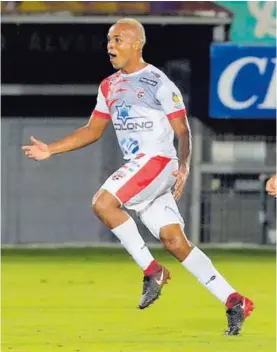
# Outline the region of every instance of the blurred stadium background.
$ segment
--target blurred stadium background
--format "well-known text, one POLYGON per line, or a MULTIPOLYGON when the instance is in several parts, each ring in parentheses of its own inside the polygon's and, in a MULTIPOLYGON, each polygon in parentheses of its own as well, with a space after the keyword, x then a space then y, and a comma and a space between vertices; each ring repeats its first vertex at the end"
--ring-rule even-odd
MULTIPOLYGON (((276 258, 275 254, 276 232, 276 200, 265 194, 265 181, 276 169, 276 4, 272 1, 167 2, 23 1, 1 1, 1 37, 2 73, 1 92, 2 114, 1 144, 2 148, 2 205, 1 209, 2 247, 17 247, 2 249, 1 301, 2 329, 2 352, 184 352, 245 352, 276 352, 276 258), (32 162, 23 155, 20 146, 27 143, 31 134, 47 143, 60 138, 86 123, 95 104, 98 85, 103 78, 113 72, 106 53, 106 34, 111 24, 124 15, 140 19, 145 26, 147 37, 144 58, 164 71, 180 88, 187 106, 193 135, 193 153, 190 178, 184 196, 179 204, 186 223, 186 231, 191 240, 205 249, 219 270, 234 287, 254 300, 257 308, 238 339, 228 339, 222 334, 226 322, 223 306, 190 275, 165 251, 153 248, 153 253, 172 273, 172 279, 159 301, 148 310, 142 312, 136 308, 141 291, 141 272, 124 250, 117 248, 39 248, 35 247, 101 246, 118 247, 118 242, 91 212, 91 198, 106 178, 122 164, 122 158, 111 126, 99 142, 82 150, 59 156, 44 162, 32 162), (236 247, 240 249, 211 249, 207 247, 236 247)), ((148 244, 154 246, 158 243, 140 223, 140 229, 148 244)))
MULTIPOLYGON (((195 243, 228 245, 237 244, 247 246, 276 244, 275 200, 264 194, 264 180, 275 171, 276 151, 276 74, 275 70, 276 46, 276 7, 273 1, 257 2, 169 2, 17 1, 2 1, 1 47, 2 61, 2 246, 36 245, 60 245, 113 244, 116 240, 92 213, 90 204, 92 196, 103 182, 123 162, 111 127, 100 142, 83 150, 59 156, 43 163, 33 162, 24 158, 19 146, 28 142, 30 134, 48 143, 66 135, 86 122, 95 105, 98 83, 113 71, 106 55, 106 34, 110 25, 123 15, 139 18, 146 27, 147 41, 144 58, 165 71, 180 87, 187 105, 193 134, 192 171, 185 195, 179 204, 186 221, 187 233, 195 243), (245 62, 238 71, 233 64, 248 57, 265 58, 263 62, 245 62), (231 76, 220 85, 220 78, 232 64, 231 76)), ((140 227, 148 243, 157 243, 144 227, 140 227)))

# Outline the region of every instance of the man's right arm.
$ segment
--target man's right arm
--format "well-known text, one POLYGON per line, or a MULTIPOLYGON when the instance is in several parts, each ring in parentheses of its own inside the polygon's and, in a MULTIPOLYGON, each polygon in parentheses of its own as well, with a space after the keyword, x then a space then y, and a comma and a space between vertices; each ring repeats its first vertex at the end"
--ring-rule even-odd
POLYGON ((22 146, 26 156, 32 159, 39 160, 43 160, 48 158, 53 155, 71 151, 82 148, 99 140, 111 119, 106 102, 106 93, 104 88, 108 85, 104 80, 99 87, 96 106, 87 124, 68 136, 60 140, 47 145, 31 136, 31 141, 32 145, 22 146))
POLYGON ((70 135, 56 142, 52 143, 48 145, 49 151, 51 155, 67 152, 82 148, 99 140, 110 121, 109 119, 98 117, 96 113, 93 113, 87 125, 80 128, 70 135))
POLYGON ((36 139, 33 137, 30 138, 32 144, 21 147, 25 153, 25 155, 31 159, 39 160, 43 160, 47 159, 53 155, 57 154, 71 151, 82 148, 99 140, 108 124, 110 120, 106 118, 100 117, 94 112, 91 117, 87 125, 80 128, 70 135, 60 140, 47 145, 41 141, 36 139))

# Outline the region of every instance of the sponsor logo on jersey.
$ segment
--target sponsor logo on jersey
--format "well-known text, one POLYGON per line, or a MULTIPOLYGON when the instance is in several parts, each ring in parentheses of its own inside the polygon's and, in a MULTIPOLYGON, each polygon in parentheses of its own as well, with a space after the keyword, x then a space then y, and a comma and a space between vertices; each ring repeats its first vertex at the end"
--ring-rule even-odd
POLYGON ((139 148, 139 142, 136 140, 130 137, 128 138, 123 138, 120 142, 120 144, 121 148, 125 155, 128 154, 134 154, 138 152, 139 148))
MULTIPOLYGON (((121 170, 125 171, 132 172, 132 173, 137 171, 140 167, 140 163, 138 161, 134 160, 130 160, 130 161, 121 167, 118 171, 121 170)), ((132 140, 131 144, 133 147, 134 145, 135 149, 138 144, 137 145, 137 141, 136 140, 134 144, 133 142, 133 145, 132 144, 133 141, 134 143, 134 140, 132 140)))
POLYGON ((144 96, 144 89, 142 88, 137 88, 136 91, 136 96, 139 100, 140 99, 144 96))
POLYGON ((128 169, 130 172, 134 172, 138 170, 140 168, 140 164, 139 162, 135 160, 133 160, 129 161, 126 165, 128 165, 128 169))
POLYGON ((180 101, 180 99, 178 95, 174 92, 172 94, 172 99, 174 103, 179 103, 180 101))
POLYGON ((120 131, 139 132, 148 132, 153 130, 154 122, 152 121, 146 121, 132 122, 130 121, 125 124, 119 123, 114 123, 114 127, 115 131, 120 131))
POLYGON ((182 109, 181 99, 180 98, 174 91, 172 94, 172 100, 174 103, 174 108, 177 109, 182 109))
POLYGON ((152 86, 156 86, 157 85, 157 81, 152 80, 144 77, 141 77, 139 80, 140 82, 148 84, 152 86))
POLYGON ((135 132, 152 131, 154 125, 153 121, 144 121, 142 120, 146 118, 142 116, 130 116, 129 114, 132 107, 132 105, 128 105, 124 100, 120 105, 116 105, 117 113, 117 119, 119 122, 114 122, 114 127, 115 131, 130 131, 135 132), (138 121, 129 121, 131 120, 140 120, 138 121))
POLYGON ((120 121, 125 125, 127 121, 128 120, 133 118, 129 115, 132 105, 126 104, 124 100, 121 104, 122 105, 117 105, 115 106, 117 111, 117 119, 120 121))

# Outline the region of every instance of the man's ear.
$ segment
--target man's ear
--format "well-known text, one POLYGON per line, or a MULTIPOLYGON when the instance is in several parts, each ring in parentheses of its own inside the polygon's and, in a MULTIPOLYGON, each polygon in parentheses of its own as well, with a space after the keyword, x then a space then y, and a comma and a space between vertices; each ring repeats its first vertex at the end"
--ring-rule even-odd
POLYGON ((133 45, 134 50, 139 51, 137 50, 141 50, 141 42, 138 40, 134 42, 133 45))

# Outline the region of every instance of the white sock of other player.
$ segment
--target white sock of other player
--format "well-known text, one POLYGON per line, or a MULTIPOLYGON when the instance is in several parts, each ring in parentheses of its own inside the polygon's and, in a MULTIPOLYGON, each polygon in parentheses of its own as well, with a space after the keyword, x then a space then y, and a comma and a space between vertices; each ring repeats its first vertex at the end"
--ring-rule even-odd
POLYGON ((200 283, 204 286, 215 296, 221 301, 225 304, 230 294, 236 292, 223 277, 220 273, 216 270, 211 261, 201 250, 196 247, 195 246, 187 257, 182 263, 185 268, 198 279, 200 283))
POLYGON ((134 220, 130 216, 129 219, 125 222, 115 228, 111 229, 111 230, 116 236, 120 241, 121 243, 144 272, 145 274, 152 275, 152 268, 154 268, 154 272, 158 271, 159 267, 155 261, 152 255, 146 245, 138 230, 137 226, 134 220))

